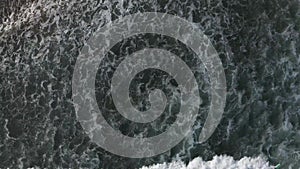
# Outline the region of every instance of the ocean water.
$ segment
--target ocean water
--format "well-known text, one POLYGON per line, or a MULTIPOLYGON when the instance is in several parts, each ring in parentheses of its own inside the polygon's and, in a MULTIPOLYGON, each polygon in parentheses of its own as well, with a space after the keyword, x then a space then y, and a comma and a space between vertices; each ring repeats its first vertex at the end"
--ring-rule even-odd
POLYGON ((252 158, 246 157, 236 161, 232 157, 226 156, 214 156, 213 160, 207 161, 203 161, 203 159, 198 157, 189 162, 186 166, 182 161, 174 161, 170 163, 157 164, 155 165, 142 167, 141 169, 200 169, 204 168, 213 169, 246 169, 244 168, 251 169, 274 169, 274 167, 280 167, 278 166, 270 166, 268 162, 267 162, 261 157, 252 158))
POLYGON ((200 157, 205 161, 212 160, 215 155, 228 155, 237 160, 247 157, 263 156, 272 165, 280 164, 281 168, 299 169, 300 165, 300 47, 299 39, 300 23, 299 0, 229 0, 225 1, 203 0, 173 0, 151 1, 115 0, 110 1, 90 0, 56 0, 52 1, 42 0, 2 0, 0 4, 0 168, 100 168, 109 169, 138 168, 155 164, 180 160, 187 164, 195 158, 200 157), (192 128, 194 132, 169 151, 150 158, 133 159, 112 154, 92 142, 77 119, 72 98, 72 79, 75 63, 81 49, 97 29, 114 20, 139 12, 159 12, 171 14, 185 19, 204 32, 218 53, 224 68, 227 86, 226 104, 222 120, 213 134, 205 143, 196 142, 207 115, 211 99, 209 93, 209 78, 203 65, 191 50, 179 41, 170 37, 154 34, 141 34, 119 41, 105 57, 99 66, 95 81, 97 103, 107 121, 113 128, 130 137, 138 136, 149 137, 162 133, 175 121, 179 106, 177 94, 178 85, 171 76, 162 71, 149 69, 138 74, 133 80, 130 86, 133 105, 140 110, 146 110, 151 106, 148 97, 150 89, 158 88, 164 91, 168 99, 167 109, 163 112, 163 116, 149 124, 137 124, 126 119, 119 114, 112 102, 112 98, 108 94, 111 77, 117 66, 127 55, 147 47, 165 49, 181 57, 192 70, 197 80, 202 101, 196 121, 192 128))

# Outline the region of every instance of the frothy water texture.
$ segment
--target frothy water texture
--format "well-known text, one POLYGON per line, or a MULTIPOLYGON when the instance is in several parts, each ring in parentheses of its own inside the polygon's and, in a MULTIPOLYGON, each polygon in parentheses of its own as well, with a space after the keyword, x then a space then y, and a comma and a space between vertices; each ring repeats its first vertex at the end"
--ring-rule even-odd
POLYGON ((299 0, 166 0, 158 1, 114 0, 110 1, 102 0, 6 0, 0 2, 0 168, 98 168, 111 169, 137 168, 159 164, 160 169, 176 166, 181 169, 208 168, 266 168, 280 164, 281 168, 300 169, 300 36, 300 23, 299 0), (207 116, 210 100, 209 90, 210 80, 202 63, 189 48, 179 41, 166 36, 151 34, 137 35, 123 40, 115 45, 100 64, 96 75, 95 90, 98 105, 108 123, 122 134, 132 137, 138 136, 149 137, 162 133, 175 121, 180 105, 178 101, 179 94, 178 85, 170 75, 162 71, 150 69, 137 74, 130 84, 131 103, 139 110, 148 110, 150 106, 148 96, 151 90, 160 88, 165 94, 167 99, 165 111, 159 118, 150 123, 143 124, 130 121, 119 114, 112 102, 109 88, 113 72, 125 57, 144 48, 158 48, 167 50, 180 57, 190 67, 196 78, 202 101, 196 121, 192 128, 194 132, 169 151, 150 158, 128 158, 118 156, 104 150, 92 142, 77 120, 72 99, 72 76, 76 60, 82 47, 98 28, 116 19, 139 12, 160 12, 178 16, 192 23, 205 33, 218 53, 224 67, 227 84, 227 92, 226 105, 222 120, 213 134, 206 142, 199 144, 197 140, 207 116), (217 156, 224 154, 228 156, 217 156))
POLYGON ((180 161, 177 161, 170 163, 159 164, 147 167, 143 167, 140 169, 274 169, 274 166, 270 166, 263 158, 259 157, 255 158, 251 158, 245 157, 237 161, 235 161, 232 157, 224 156, 216 156, 210 161, 203 161, 203 159, 198 157, 194 159, 187 165, 180 161))

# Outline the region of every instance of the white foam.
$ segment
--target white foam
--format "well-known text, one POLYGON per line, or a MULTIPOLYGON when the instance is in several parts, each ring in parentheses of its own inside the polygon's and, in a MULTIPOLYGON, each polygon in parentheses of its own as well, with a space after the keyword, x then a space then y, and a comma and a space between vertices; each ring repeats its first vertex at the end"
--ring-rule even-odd
POLYGON ((262 157, 251 158, 249 157, 245 157, 237 161, 236 161, 230 156, 223 155, 221 156, 216 156, 210 161, 203 161, 201 157, 196 158, 190 162, 188 163, 190 164, 186 165, 181 161, 176 161, 169 163, 158 164, 148 167, 143 167, 140 169, 273 169, 276 167, 269 165, 269 163, 262 157))

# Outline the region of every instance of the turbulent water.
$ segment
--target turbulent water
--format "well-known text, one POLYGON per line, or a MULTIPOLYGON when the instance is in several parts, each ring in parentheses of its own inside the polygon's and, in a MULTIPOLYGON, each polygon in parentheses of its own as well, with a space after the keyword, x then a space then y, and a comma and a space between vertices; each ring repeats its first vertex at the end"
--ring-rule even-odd
POLYGON ((167 163, 159 164, 147 167, 143 167, 140 169, 246 169, 244 168, 251 169, 274 169, 274 167, 279 167, 277 166, 270 166, 263 158, 259 157, 255 158, 251 158, 245 157, 237 161, 235 161, 232 157, 224 156, 214 156, 214 158, 210 161, 205 161, 204 162, 202 158, 196 158, 191 161, 186 165, 181 161, 176 161, 169 163, 167 163))
POLYGON ((201 157, 205 160, 210 160, 216 155, 226 154, 232 156, 237 160, 245 156, 254 157, 262 155, 273 165, 281 164, 281 168, 300 169, 300 37, 300 23, 299 0, 229 0, 225 1, 203 0, 184 0, 140 1, 129 0, 113 1, 85 0, 81 1, 71 0, 17 0, 7 1, 1 0, 0 5, 0 149, 0 168, 25 168, 29 167, 50 168, 139 168, 145 165, 181 160, 187 163, 196 157, 201 157), (136 77, 131 84, 133 103, 139 110, 146 110, 149 106, 148 94, 149 89, 162 88, 170 100, 164 116, 150 124, 142 125, 131 122, 121 116, 111 102, 111 97, 106 95, 115 64, 122 60, 127 55, 146 47, 167 49, 180 56, 191 67, 199 83, 201 99, 203 99, 197 120, 194 126, 194 133, 175 147, 163 154, 151 158, 133 159, 118 156, 105 151, 91 141, 77 120, 72 100, 72 77, 74 66, 80 50, 96 29, 116 19, 138 12, 160 12, 175 15, 192 22, 209 37, 218 53, 224 67, 227 83, 227 101, 222 121, 210 139, 200 145, 196 141, 203 125, 211 99, 208 92, 209 80, 201 63, 194 55, 192 51, 180 42, 169 37, 152 34, 144 34, 125 39, 117 44, 99 66, 95 85, 98 104, 109 124, 124 134, 130 136, 140 135, 149 137, 163 132, 174 121, 178 108, 178 101, 176 97, 177 84, 166 72, 151 70, 145 71, 136 77))

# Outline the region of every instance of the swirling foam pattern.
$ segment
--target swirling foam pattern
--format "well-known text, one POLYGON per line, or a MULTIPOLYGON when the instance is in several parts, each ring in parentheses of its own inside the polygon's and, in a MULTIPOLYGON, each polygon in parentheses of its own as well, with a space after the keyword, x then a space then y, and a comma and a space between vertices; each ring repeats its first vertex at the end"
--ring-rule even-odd
POLYGON ((29 167, 52 168, 134 168, 179 159, 186 161, 198 156, 206 160, 212 159, 214 155, 227 154, 239 160, 244 156, 252 156, 265 155, 272 165, 281 164, 282 168, 300 169, 300 136, 299 129, 300 114, 299 35, 299 1, 295 0, 255 0, 251 1, 241 0, 216 1, 208 0, 193 1, 189 0, 146 1, 124 0, 101 1, 95 0, 78 1, 74 0, 11 0, 13 1, 0 1, 0 168, 25 168, 29 167), (130 84, 132 100, 132 105, 138 110, 145 111, 152 107, 148 97, 152 89, 159 89, 164 92, 167 100, 165 111, 158 119, 146 124, 135 123, 123 117, 112 104, 113 99, 107 93, 113 73, 126 56, 144 48, 161 48, 177 55, 190 67, 197 81, 202 102, 193 128, 194 132, 169 151, 157 156, 141 159, 132 159, 118 156, 106 151, 92 142, 77 120, 72 98, 72 79, 76 60, 82 47, 97 29, 109 22, 137 12, 160 12, 178 16, 194 23, 210 40, 218 53, 224 67, 227 84, 227 101, 222 120, 214 133, 206 142, 199 144, 197 140, 207 117, 211 98, 209 94, 210 80, 202 63, 188 47, 172 38, 150 34, 138 35, 126 39, 116 44, 100 64, 96 77, 95 85, 97 104, 107 122, 121 133, 130 137, 138 136, 149 137, 162 133, 174 122, 180 106, 178 85, 171 76, 161 71, 148 70, 137 74, 130 84))

